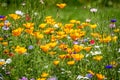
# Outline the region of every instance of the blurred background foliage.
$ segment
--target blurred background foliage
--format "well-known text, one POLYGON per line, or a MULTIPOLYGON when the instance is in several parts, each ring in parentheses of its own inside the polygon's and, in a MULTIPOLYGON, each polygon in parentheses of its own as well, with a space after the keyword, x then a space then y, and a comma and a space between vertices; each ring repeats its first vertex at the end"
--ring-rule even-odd
MULTIPOLYGON (((42 0, 43 1, 44 1, 46 6, 50 6, 54 5, 58 3, 67 3, 65 4, 72 6, 70 5, 79 6, 94 7, 120 7, 120 0, 42 0)), ((22 5, 20 4, 24 2, 28 2, 35 5, 34 6, 35 8, 36 4, 34 3, 37 3, 41 1, 41 0, 0 0, 0 5, 1 7, 14 6, 14 5, 17 6, 22 5)))

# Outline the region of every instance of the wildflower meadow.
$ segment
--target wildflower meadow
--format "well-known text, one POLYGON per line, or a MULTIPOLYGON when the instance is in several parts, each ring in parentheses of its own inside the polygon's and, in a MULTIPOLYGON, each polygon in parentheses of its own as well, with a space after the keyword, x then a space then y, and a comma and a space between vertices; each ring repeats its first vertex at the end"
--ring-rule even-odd
POLYGON ((51 6, 45 6, 49 4, 44 0, 33 1, 31 2, 26 0, 21 3, 18 8, 16 4, 10 7, 12 8, 6 7, 3 3, 0 11, 0 80, 120 80, 120 17, 119 15, 120 13, 117 8, 109 8, 86 6, 71 6, 66 3, 61 2, 57 2, 51 6))

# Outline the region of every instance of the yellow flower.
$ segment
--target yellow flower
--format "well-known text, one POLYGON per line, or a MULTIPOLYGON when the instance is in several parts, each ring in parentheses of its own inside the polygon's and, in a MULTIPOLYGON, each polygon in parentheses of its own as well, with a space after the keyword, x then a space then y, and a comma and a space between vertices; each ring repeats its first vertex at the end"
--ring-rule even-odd
POLYGON ((89 26, 93 29, 97 27, 97 26, 98 25, 94 24, 89 26))
POLYGON ((38 34, 36 37, 37 39, 41 39, 44 38, 43 34, 38 34))
POLYGON ((4 40, 2 39, 4 38, 0 37, 0 41, 4 40))
POLYGON ((75 61, 68 61, 67 64, 70 65, 74 65, 75 63, 75 61))
POLYGON ((115 42, 116 42, 118 38, 119 37, 115 36, 111 38, 113 39, 112 40, 115 42))
POLYGON ((29 29, 34 29, 34 23, 27 23, 22 25, 29 29))
POLYGON ((78 29, 74 30, 71 30, 70 35, 70 37, 74 40, 76 40, 84 36, 85 35, 85 31, 77 30, 78 29))
POLYGON ((89 23, 85 22, 81 24, 82 26, 86 27, 90 25, 89 23))
POLYGON ((23 30, 23 28, 19 28, 14 30, 13 29, 12 34, 14 36, 19 36, 23 30))
POLYGON ((2 42, 2 45, 7 46, 8 44, 8 42, 2 42))
POLYGON ((24 47, 17 46, 15 49, 16 52, 20 54, 23 54, 28 50, 24 47))
POLYGON ((82 54, 72 54, 72 57, 76 60, 78 61, 82 59, 83 57, 84 59, 84 55, 82 54))
POLYGON ((53 42, 57 40, 56 37, 57 36, 51 35, 51 41, 53 42))
POLYGON ((54 65, 58 65, 60 61, 56 60, 54 61, 53 62, 54 65))
POLYGON ((0 24, 0 27, 4 26, 4 23, 2 21, 0 24))
POLYGON ((107 43, 111 41, 111 36, 107 36, 107 37, 103 39, 103 42, 107 43))
POLYGON ((119 32, 120 30, 120 29, 115 29, 114 32, 119 32))
POLYGON ((73 40, 78 40, 80 38, 80 34, 78 33, 71 33, 70 36, 73 40))
POLYGON ((16 14, 9 14, 9 16, 15 20, 20 19, 20 16, 16 14))
POLYGON ((52 51, 47 54, 53 55, 57 53, 52 51))
POLYGON ((58 30, 57 35, 61 36, 65 34, 66 33, 62 31, 59 31, 58 30))
POLYGON ((98 80, 102 80, 106 77, 104 75, 100 74, 96 74, 96 75, 98 79, 98 80))
POLYGON ((70 29, 68 30, 73 29, 71 28, 75 25, 71 23, 69 24, 65 24, 65 29, 70 29))
POLYGON ((92 36, 96 38, 100 37, 102 36, 98 33, 91 33, 91 37, 92 36))
POLYGON ((37 39, 41 39, 44 38, 44 35, 42 34, 39 33, 41 32, 34 32, 33 34, 37 39))
POLYGON ((5 64, 5 61, 0 61, 0 66, 1 66, 5 64))
POLYGON ((49 74, 45 72, 44 71, 41 75, 42 78, 44 78, 48 77, 49 74))
POLYGON ((84 48, 81 46, 77 45, 73 45, 73 48, 75 52, 79 52, 84 48))
POLYGON ((112 37, 110 36, 108 36, 106 37, 98 39, 101 41, 99 42, 107 43, 111 41, 112 39, 112 37))
POLYGON ((44 33, 49 34, 54 32, 54 28, 47 28, 44 32, 44 33))
POLYGON ((53 20, 52 16, 47 16, 44 21, 48 24, 53 25, 56 23, 54 19, 53 20))
POLYGON ((47 45, 51 48, 54 48, 57 44, 57 42, 52 42, 47 45))
POLYGON ((93 59, 99 61, 104 57, 102 56, 94 56, 93 59))
POLYGON ((49 51, 50 49, 51 48, 47 45, 41 45, 40 48, 45 52, 49 51))
POLYGON ((88 53, 90 51, 92 47, 88 46, 90 47, 84 47, 84 51, 85 49, 88 53))
POLYGON ((95 73, 93 71, 89 70, 88 71, 89 73, 93 75, 95 75, 95 73))
POLYGON ((76 20, 70 20, 70 23, 75 24, 76 22, 76 20))
POLYGON ((25 32, 29 34, 33 34, 33 29, 25 29, 25 32))
POLYGON ((48 24, 45 23, 43 23, 39 25, 39 28, 46 28, 44 27, 48 24))
POLYGON ((62 9, 67 5, 64 3, 59 3, 61 4, 57 4, 55 5, 62 9))
POLYGON ((5 54, 8 54, 9 52, 10 51, 6 49, 2 52, 5 54))
POLYGON ((59 48, 63 50, 67 49, 68 45, 67 45, 63 43, 59 45, 59 48))
POLYGON ((80 24, 80 21, 76 21, 76 24, 80 24))
POLYGON ((63 55, 59 55, 60 60, 61 59, 64 59, 66 55, 62 54, 63 55))
POLYGON ((69 48, 67 48, 67 52, 70 54, 72 54, 73 50, 69 48))
POLYGON ((114 67, 115 67, 119 64, 115 61, 111 61, 110 64, 114 67))
POLYGON ((46 80, 46 78, 39 78, 36 80, 46 80))

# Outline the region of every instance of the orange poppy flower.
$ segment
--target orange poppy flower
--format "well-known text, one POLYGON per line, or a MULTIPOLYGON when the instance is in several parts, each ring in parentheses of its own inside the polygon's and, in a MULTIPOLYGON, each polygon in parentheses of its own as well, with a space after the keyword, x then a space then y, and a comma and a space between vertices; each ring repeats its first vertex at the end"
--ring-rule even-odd
POLYGON ((55 5, 62 9, 67 5, 64 3, 59 3, 61 4, 57 4, 55 5))

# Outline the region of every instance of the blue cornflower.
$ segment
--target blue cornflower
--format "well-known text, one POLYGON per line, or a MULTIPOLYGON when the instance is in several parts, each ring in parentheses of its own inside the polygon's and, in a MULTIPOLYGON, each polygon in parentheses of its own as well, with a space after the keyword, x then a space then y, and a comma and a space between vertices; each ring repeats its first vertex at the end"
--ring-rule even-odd
POLYGON ((6 16, 1 16, 0 14, 0 18, 4 18, 6 16))
POLYGON ((116 22, 117 20, 116 19, 112 19, 111 22, 116 22))
POLYGON ((86 74, 87 79, 88 78, 92 78, 94 76, 91 74, 86 74))
POLYGON ((108 69, 113 68, 113 66, 112 65, 108 65, 104 67, 108 69))
POLYGON ((30 46, 29 44, 28 49, 32 50, 34 48, 31 44, 30 46))
POLYGON ((84 42, 88 42, 88 39, 84 39, 84 42))

